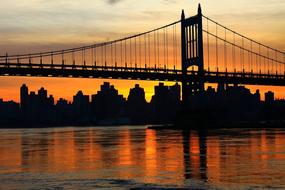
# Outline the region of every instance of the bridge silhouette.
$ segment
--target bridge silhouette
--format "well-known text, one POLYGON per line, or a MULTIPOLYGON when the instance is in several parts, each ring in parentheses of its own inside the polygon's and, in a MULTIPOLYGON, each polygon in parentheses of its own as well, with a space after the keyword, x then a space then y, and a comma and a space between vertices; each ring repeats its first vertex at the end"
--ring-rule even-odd
POLYGON ((28 54, 11 55, 7 54, 0 57, 0 76, 60 77, 87 78, 125 79, 138 80, 171 81, 182 82, 182 99, 184 102, 193 94, 198 94, 204 91, 204 83, 211 83, 239 84, 252 85, 266 85, 285 86, 285 53, 281 51, 263 44, 230 29, 202 14, 201 8, 199 4, 197 15, 186 18, 183 10, 180 20, 152 30, 134 35, 115 40, 80 47, 46 52, 40 52, 28 54))

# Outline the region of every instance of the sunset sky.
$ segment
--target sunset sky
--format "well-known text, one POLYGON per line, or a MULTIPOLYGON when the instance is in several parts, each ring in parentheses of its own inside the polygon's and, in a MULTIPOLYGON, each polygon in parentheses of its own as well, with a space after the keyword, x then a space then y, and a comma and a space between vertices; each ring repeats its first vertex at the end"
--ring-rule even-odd
MULTIPOLYGON (((285 50, 285 0, 203 0, 199 1, 195 0, 143 0, 141 1, 133 0, 18 0, 1 1, 0 12, 0 54, 3 55, 7 52, 10 54, 26 53, 59 49, 115 39, 152 29, 180 19, 181 9, 186 10, 186 16, 196 15, 198 2, 202 5, 203 14, 219 22, 228 27, 260 42, 271 46, 283 51, 285 50)), ((87 79, 40 78, 16 77, 0 77, 0 98, 4 98, 4 100, 19 100, 19 88, 24 82, 28 85, 30 90, 37 90, 42 86, 46 87, 56 98, 63 97, 71 101, 73 95, 80 89, 86 94, 95 94, 99 88, 101 83, 107 80, 87 79)), ((120 93, 126 97, 131 87, 138 83, 145 88, 148 101, 153 93, 153 86, 159 82, 128 81, 110 80, 110 82, 116 86, 120 93)), ((260 87, 262 91, 271 90, 276 91, 278 98, 285 98, 285 88, 275 87, 260 87)))

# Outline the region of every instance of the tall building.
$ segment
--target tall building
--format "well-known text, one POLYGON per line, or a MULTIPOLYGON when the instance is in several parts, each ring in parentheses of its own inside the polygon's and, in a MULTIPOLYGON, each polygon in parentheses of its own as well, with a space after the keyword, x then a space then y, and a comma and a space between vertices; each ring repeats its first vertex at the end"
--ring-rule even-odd
POLYGON ((38 91, 38 95, 41 100, 46 100, 47 98, 47 90, 45 90, 42 86, 38 91))
POLYGON ((223 93, 226 89, 226 85, 223 83, 218 83, 217 92, 219 93, 223 93))
POLYGON ((20 106, 22 110, 25 110, 28 103, 28 99, 29 93, 28 95, 29 91, 28 93, 28 86, 27 88, 26 84, 23 84, 20 89, 20 106))
POLYGON ((260 95, 260 91, 258 90, 257 89, 254 95, 255 99, 256 102, 260 102, 260 98, 261 100, 260 95))
POLYGON ((143 123, 149 120, 149 115, 148 105, 145 98, 145 92, 143 88, 141 88, 137 83, 134 88, 130 89, 127 102, 127 113, 131 120, 131 122, 136 124, 143 123))
POLYGON ((82 91, 78 91, 76 95, 74 96, 73 97, 73 105, 74 113, 79 120, 81 120, 78 118, 83 118, 85 121, 89 114, 89 97, 88 95, 84 95, 82 91))
POLYGON ((163 82, 158 84, 160 85, 156 86, 155 87, 155 93, 152 98, 151 103, 152 112, 153 118, 156 122, 168 122, 172 121, 175 117, 177 112, 180 108, 180 87, 177 83, 173 86, 169 87, 170 86, 164 86, 163 82))
POLYGON ((265 93, 265 103, 270 104, 272 104, 274 101, 274 93, 271 91, 269 91, 265 93))
POLYGON ((53 120, 54 118, 54 99, 52 95, 51 94, 48 98, 48 92, 43 87, 38 90, 38 94, 35 93, 37 92, 31 91, 29 95, 28 87, 24 84, 23 84, 20 89, 20 107, 21 111, 23 114, 23 119, 31 123, 47 123, 53 120))
POLYGON ((145 103, 146 101, 145 97, 145 93, 144 89, 139 86, 139 84, 136 84, 134 88, 131 88, 128 96, 128 101, 132 101, 134 102, 139 101, 145 103))
POLYGON ((169 92, 173 102, 176 104, 180 102, 181 98, 181 89, 179 84, 177 83, 174 85, 169 87, 169 92))
POLYGON ((94 95, 92 95, 92 112, 100 119, 111 119, 118 118, 124 115, 125 113, 125 104, 126 100, 123 96, 118 94, 118 92, 113 85, 109 85, 111 84, 105 81, 103 85, 101 85, 100 91, 96 92, 98 93, 94 95))
POLYGON ((20 112, 20 108, 19 104, 13 101, 3 101, 3 99, 0 99, 0 126, 11 126, 8 124, 14 124, 18 122, 19 122, 20 112))

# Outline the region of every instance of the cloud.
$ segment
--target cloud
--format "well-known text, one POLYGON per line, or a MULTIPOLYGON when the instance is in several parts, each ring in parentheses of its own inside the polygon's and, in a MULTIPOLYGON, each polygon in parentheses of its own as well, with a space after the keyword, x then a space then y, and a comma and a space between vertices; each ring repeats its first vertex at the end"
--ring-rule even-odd
POLYGON ((282 11, 269 11, 265 13, 264 12, 260 12, 255 11, 255 12, 238 13, 236 12, 230 13, 214 14, 210 15, 216 18, 223 19, 240 19, 247 20, 250 18, 252 18, 258 20, 267 20, 274 21, 279 20, 283 21, 285 17, 285 13, 282 11))
POLYGON ((164 0, 165 3, 172 3, 170 4, 176 3, 176 0, 164 0))
POLYGON ((107 2, 108 4, 112 5, 122 2, 124 0, 107 0, 107 2))

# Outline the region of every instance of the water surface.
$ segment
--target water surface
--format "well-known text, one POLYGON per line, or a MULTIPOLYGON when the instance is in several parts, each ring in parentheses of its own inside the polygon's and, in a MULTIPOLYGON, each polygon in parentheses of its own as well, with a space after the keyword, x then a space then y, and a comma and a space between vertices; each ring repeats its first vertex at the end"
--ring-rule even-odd
POLYGON ((0 189, 6 190, 13 189, 114 189, 169 189, 173 188, 208 189, 251 189, 270 188, 285 189, 285 129, 222 129, 210 132, 185 131, 173 130, 149 130, 144 126, 138 127, 122 126, 120 127, 96 127, 82 128, 72 127, 64 128, 0 129, 0 189))

